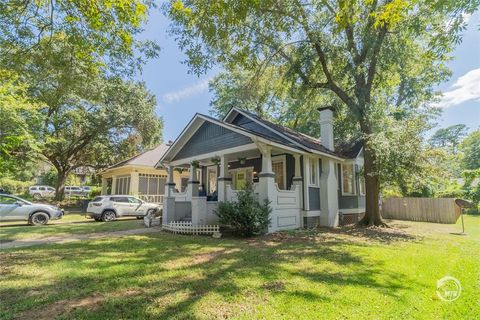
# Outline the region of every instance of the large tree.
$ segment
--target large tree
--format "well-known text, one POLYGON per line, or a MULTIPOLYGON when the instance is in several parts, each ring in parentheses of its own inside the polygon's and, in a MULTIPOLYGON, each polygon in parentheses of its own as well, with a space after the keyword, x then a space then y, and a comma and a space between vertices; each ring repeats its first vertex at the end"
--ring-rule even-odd
POLYGON ((470 133, 467 137, 464 138, 460 145, 460 150, 462 151, 463 155, 462 163, 463 169, 469 170, 473 170, 480 169, 480 129, 470 133))
POLYGON ((166 6, 166 11, 174 22, 171 31, 176 37, 180 46, 187 54, 187 61, 195 73, 202 73, 215 63, 220 63, 225 69, 242 68, 259 74, 265 68, 275 66, 285 71, 284 77, 294 84, 300 84, 305 88, 315 91, 317 95, 331 95, 333 104, 344 104, 348 109, 348 113, 359 125, 365 144, 366 215, 363 221, 369 225, 384 225, 378 208, 381 167, 382 137, 389 139, 384 131, 391 118, 404 116, 426 108, 425 103, 434 98, 433 86, 447 77, 449 73, 445 65, 454 46, 460 40, 460 32, 464 26, 463 13, 475 10, 479 1, 443 1, 373 0, 366 1, 342 0, 283 1, 279 0, 251 1, 244 0, 226 1, 210 1, 206 0, 184 1, 176 0, 166 6))
POLYGON ((158 45, 154 42, 149 40, 139 40, 136 36, 143 30, 143 26, 147 21, 149 10, 154 6, 154 2, 150 0, 34 0, 0 0, 0 62, 5 65, 22 64, 31 52, 38 50, 42 41, 44 46, 46 41, 54 44, 56 35, 63 34, 63 41, 75 45, 78 57, 91 56, 93 61, 101 62, 97 66, 108 66, 109 72, 132 74, 141 66, 145 59, 156 55, 159 49, 158 45))
POLYGON ((21 82, 18 75, 10 71, 0 69, 0 178, 10 176, 20 167, 32 161, 35 157, 36 152, 38 152, 39 136, 41 125, 41 117, 39 111, 39 106, 27 98, 27 85, 21 82))
POLYGON ((41 153, 56 169, 58 178, 56 183, 57 199, 62 199, 65 181, 70 172, 80 166, 91 166, 99 168, 158 143, 161 138, 162 121, 155 114, 156 100, 143 84, 124 80, 117 76, 109 76, 91 67, 92 63, 90 57, 80 58, 76 56, 75 45, 63 41, 60 35, 53 44, 48 44, 44 47, 41 41, 39 51, 30 54, 30 60, 26 62, 22 68, 25 78, 30 85, 28 89, 30 96, 41 104, 40 110, 43 120, 41 153))
POLYGON ((458 125, 453 125, 446 128, 442 128, 437 130, 432 136, 429 140, 433 147, 440 148, 444 148, 449 150, 452 154, 456 154, 458 146, 462 140, 468 133, 468 129, 466 125, 462 124, 456 124, 458 125))

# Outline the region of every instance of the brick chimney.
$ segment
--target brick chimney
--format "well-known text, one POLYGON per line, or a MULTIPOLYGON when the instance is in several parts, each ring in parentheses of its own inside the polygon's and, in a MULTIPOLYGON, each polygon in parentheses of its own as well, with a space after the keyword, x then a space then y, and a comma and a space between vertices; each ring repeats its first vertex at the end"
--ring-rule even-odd
POLYGON ((329 150, 334 151, 334 146, 333 123, 333 119, 334 121, 333 114, 334 108, 330 106, 325 107, 321 107, 317 109, 320 114, 320 138, 321 144, 329 150))

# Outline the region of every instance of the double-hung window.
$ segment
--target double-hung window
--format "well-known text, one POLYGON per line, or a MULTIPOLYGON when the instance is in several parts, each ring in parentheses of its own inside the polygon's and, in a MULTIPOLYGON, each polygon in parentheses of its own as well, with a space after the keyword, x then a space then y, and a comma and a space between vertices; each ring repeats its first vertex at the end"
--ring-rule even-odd
POLYGON ((319 184, 319 160, 317 159, 312 158, 310 159, 309 160, 309 184, 313 186, 318 186, 319 184))
POLYGON ((354 195, 356 194, 355 185, 355 167, 353 163, 345 163, 347 164, 342 164, 342 194, 345 195, 354 195))

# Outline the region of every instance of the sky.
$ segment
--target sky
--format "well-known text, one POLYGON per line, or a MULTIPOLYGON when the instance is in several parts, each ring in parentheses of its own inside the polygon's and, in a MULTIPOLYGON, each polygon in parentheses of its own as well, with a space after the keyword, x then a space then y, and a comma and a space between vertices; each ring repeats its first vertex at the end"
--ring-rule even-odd
MULTIPOLYGON (((147 88, 157 96, 157 114, 164 119, 164 130, 163 135, 164 141, 174 140, 183 129, 196 112, 208 114, 212 95, 208 90, 208 81, 214 77, 221 69, 217 67, 201 77, 189 73, 188 65, 182 63, 186 57, 178 47, 174 39, 167 33, 169 22, 158 10, 151 14, 149 21, 140 38, 156 40, 161 47, 161 51, 158 58, 148 61, 138 79, 146 82, 147 88)), ((480 12, 468 17, 468 26, 464 34, 462 43, 458 46, 453 54, 454 58, 449 64, 453 74, 449 81, 442 84, 438 87, 444 94, 440 104, 443 110, 442 114, 437 121, 437 128, 445 127, 456 124, 466 124, 470 130, 480 129, 480 12)))

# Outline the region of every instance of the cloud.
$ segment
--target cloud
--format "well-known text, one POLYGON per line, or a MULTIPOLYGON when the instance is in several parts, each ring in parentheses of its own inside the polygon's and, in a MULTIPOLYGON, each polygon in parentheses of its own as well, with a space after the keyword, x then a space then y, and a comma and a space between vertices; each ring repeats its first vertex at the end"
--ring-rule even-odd
POLYGON ((166 93, 162 96, 162 100, 167 103, 171 103, 178 102, 185 99, 197 94, 205 92, 208 88, 208 84, 211 78, 205 78, 207 79, 202 79, 190 86, 183 88, 179 90, 166 93))
POLYGON ((465 74, 457 79, 455 83, 445 92, 443 94, 438 106, 443 108, 447 108, 453 106, 472 100, 476 101, 480 101, 480 68, 469 71, 465 74))

